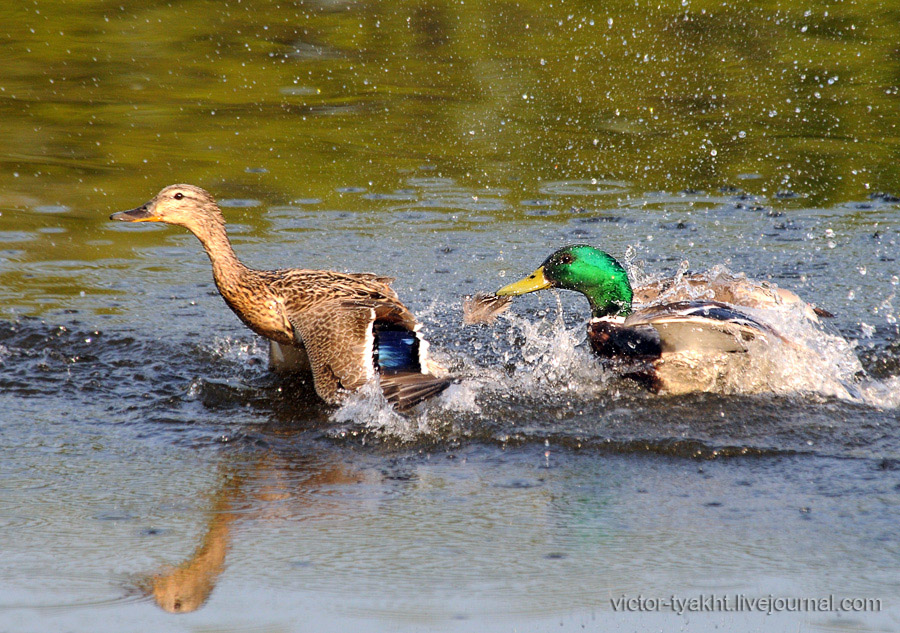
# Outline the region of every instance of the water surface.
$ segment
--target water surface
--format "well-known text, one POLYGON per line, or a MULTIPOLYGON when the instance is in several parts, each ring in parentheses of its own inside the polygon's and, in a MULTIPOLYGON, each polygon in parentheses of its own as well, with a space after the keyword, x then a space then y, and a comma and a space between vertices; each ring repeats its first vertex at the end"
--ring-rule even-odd
MULTIPOLYGON (((877 2, 750 7, 690 2, 600 7, 588 2, 121 3, 71 1, 6 8, 0 51, 0 539, 0 630, 204 630, 740 630, 886 631, 900 627, 900 408, 899 318, 900 70, 896 53, 897 7, 877 2), (603 373, 583 347, 585 306, 581 297, 546 293, 522 298, 494 328, 463 328, 461 296, 498 287, 532 271, 553 249, 573 241, 598 245, 623 261, 637 281, 691 271, 726 270, 787 288, 837 315, 820 330, 802 329, 814 355, 781 364, 782 379, 803 386, 769 393, 660 397, 603 373), (225 308, 196 239, 178 228, 110 223, 108 213, 139 205, 173 181, 199 184, 219 197, 239 256, 257 268, 300 266, 390 274, 401 297, 422 319, 436 356, 459 377, 458 385, 410 417, 398 417, 366 393, 338 411, 321 406, 307 381, 268 373, 265 346, 225 308), (688 597, 722 595, 881 599, 879 613, 640 613, 615 611, 611 599, 688 597)), ((789 315, 778 326, 801 328, 789 315)))

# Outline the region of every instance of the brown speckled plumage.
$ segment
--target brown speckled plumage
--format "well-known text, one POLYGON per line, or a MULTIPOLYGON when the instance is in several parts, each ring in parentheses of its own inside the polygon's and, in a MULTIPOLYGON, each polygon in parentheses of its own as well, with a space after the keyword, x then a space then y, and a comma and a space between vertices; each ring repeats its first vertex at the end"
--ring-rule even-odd
POLYGON ((316 392, 326 402, 335 404, 376 375, 374 327, 389 327, 414 332, 421 345, 421 372, 384 372, 380 378, 385 395, 400 408, 408 407, 444 389, 450 381, 433 373, 434 365, 425 358, 426 343, 418 336, 418 322, 389 285, 393 279, 372 274, 296 269, 265 271, 248 268, 238 260, 227 237, 224 218, 213 197, 201 188, 180 184, 166 187, 149 202, 139 208, 111 215, 111 219, 126 221, 158 221, 185 227, 199 238, 212 263, 215 283, 226 303, 252 331, 275 342, 305 349, 311 365, 316 392))

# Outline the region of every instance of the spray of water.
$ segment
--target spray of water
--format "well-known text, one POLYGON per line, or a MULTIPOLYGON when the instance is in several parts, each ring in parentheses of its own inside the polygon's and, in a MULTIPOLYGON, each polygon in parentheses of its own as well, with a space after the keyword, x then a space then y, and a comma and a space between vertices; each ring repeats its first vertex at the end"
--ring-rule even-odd
POLYGON ((350 394, 342 404, 330 417, 336 424, 351 425, 374 433, 379 436, 393 437, 401 441, 411 441, 421 434, 428 433, 427 420, 415 415, 404 415, 397 412, 384 397, 379 382, 376 378, 354 393, 350 394))
MULTIPOLYGON (((583 322, 565 323, 563 309, 558 296, 556 309, 539 319, 519 317, 514 310, 501 315, 487 338, 466 341, 449 351, 436 345, 431 349, 437 361, 452 368, 458 380, 440 396, 400 415, 385 399, 376 380, 352 395, 330 416, 335 423, 403 443, 441 434, 455 415, 490 416, 491 402, 525 397, 540 400, 589 401, 611 395, 620 387, 617 376, 598 362, 586 342, 586 329, 583 322)), ((676 361, 685 364, 685 371, 708 373, 716 383, 713 391, 724 394, 773 393, 779 395, 805 394, 811 397, 830 397, 881 408, 900 407, 900 376, 879 381, 867 378, 855 353, 855 343, 845 340, 803 302, 774 301, 762 307, 742 308, 752 317, 769 325, 784 338, 762 341, 743 358, 740 370, 722 365, 721 359, 686 355, 676 361)), ((688 275, 685 261, 660 301, 689 298, 710 299, 709 285, 697 284, 698 274, 688 275)), ((265 354, 261 345, 216 338, 212 354, 244 364, 265 354)), ((752 282, 719 266, 701 274, 711 285, 733 279, 742 280, 744 292, 777 290, 773 284, 752 282)), ((420 312, 424 319, 438 325, 447 318, 441 306, 435 303, 420 312)))
MULTIPOLYGON (((681 364, 684 372, 705 377, 710 391, 725 394, 767 393, 779 395, 805 394, 817 397, 832 397, 876 407, 895 407, 899 405, 898 378, 877 381, 867 378, 855 351, 856 343, 847 341, 807 304, 771 283, 753 281, 718 265, 706 273, 687 275, 688 263, 683 261, 672 281, 656 301, 663 303, 679 300, 715 298, 712 288, 728 286, 734 294, 736 304, 750 303, 755 306, 740 309, 759 321, 772 327, 781 336, 770 336, 751 344, 749 353, 714 355, 687 352, 666 361, 670 364, 681 364)), ((477 377, 485 391, 514 393, 523 389, 544 389, 591 399, 611 390, 613 376, 599 364, 585 343, 586 333, 583 324, 565 327, 560 306, 555 315, 532 322, 508 312, 499 318, 507 329, 499 328, 493 344, 495 355, 502 364, 513 367, 513 371, 504 377, 486 367, 477 377)), ((643 283, 654 283, 658 281, 638 275, 643 283)))
POLYGON ((230 337, 215 337, 207 350, 214 358, 218 358, 244 366, 252 364, 266 367, 268 345, 265 340, 257 337, 250 339, 234 339, 230 337))

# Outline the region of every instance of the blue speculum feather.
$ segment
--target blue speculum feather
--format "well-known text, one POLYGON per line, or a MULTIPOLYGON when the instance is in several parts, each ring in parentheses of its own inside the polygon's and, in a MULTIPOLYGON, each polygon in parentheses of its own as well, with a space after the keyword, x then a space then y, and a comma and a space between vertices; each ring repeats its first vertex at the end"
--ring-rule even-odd
POLYGON ((419 353, 419 343, 415 334, 405 329, 398 329, 382 326, 376 324, 374 333, 375 337, 375 361, 381 371, 390 373, 395 372, 420 372, 419 353))

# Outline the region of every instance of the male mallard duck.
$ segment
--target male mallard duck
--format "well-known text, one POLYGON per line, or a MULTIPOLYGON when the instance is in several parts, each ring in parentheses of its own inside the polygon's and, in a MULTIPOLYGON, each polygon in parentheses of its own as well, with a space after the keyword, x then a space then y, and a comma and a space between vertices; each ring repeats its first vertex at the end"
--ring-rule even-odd
MULTIPOLYGON (((610 255, 587 245, 570 245, 555 252, 531 275, 496 291, 499 297, 510 297, 553 287, 577 291, 586 296, 592 309, 587 335, 594 353, 624 367, 625 375, 645 382, 654 390, 675 393, 719 390, 725 384, 737 385, 749 391, 766 390, 765 375, 755 383, 746 378, 751 363, 767 372, 764 357, 768 345, 777 342, 796 347, 772 328, 727 303, 743 297, 746 307, 766 307, 784 302, 791 304, 801 301, 795 294, 775 288, 767 288, 740 278, 724 277, 707 288, 708 299, 689 299, 695 290, 680 291, 662 284, 644 289, 642 293, 646 300, 674 298, 674 302, 657 304, 633 311, 634 293, 624 267, 610 255)), ((685 279, 687 288, 699 285, 700 277, 685 279)), ((807 306, 807 314, 814 319, 816 314, 811 306, 807 306)))
POLYGON ((394 279, 373 274, 294 269, 265 271, 248 268, 239 261, 226 234, 225 220, 213 197, 203 189, 191 185, 179 184, 166 187, 151 200, 138 208, 113 214, 109 219, 132 222, 162 222, 185 227, 199 239, 212 262, 214 282, 226 303, 251 330, 271 341, 272 360, 308 360, 317 394, 328 403, 335 404, 379 374, 383 391, 387 399, 401 409, 412 406, 446 388, 451 380, 438 374, 443 370, 427 358, 427 343, 419 333, 420 325, 389 285, 394 279))

